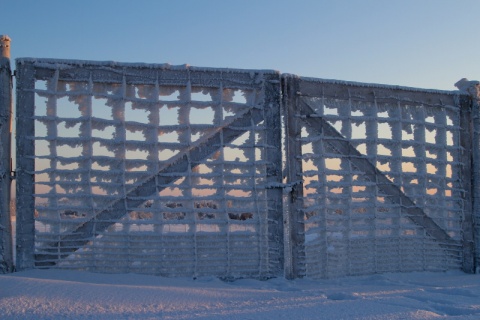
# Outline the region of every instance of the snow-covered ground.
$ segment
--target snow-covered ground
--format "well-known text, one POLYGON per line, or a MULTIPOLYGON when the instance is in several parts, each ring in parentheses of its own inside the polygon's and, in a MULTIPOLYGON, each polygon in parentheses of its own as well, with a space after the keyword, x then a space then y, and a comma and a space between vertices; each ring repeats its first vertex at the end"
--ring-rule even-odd
POLYGON ((224 282, 213 277, 196 279, 175 279, 132 274, 118 275, 56 270, 33 270, 0 276, 0 319, 11 319, 300 319, 480 319, 480 275, 469 275, 456 271, 444 273, 418 273, 388 274, 315 281, 307 279, 294 280, 272 279, 267 281, 243 280, 224 282))

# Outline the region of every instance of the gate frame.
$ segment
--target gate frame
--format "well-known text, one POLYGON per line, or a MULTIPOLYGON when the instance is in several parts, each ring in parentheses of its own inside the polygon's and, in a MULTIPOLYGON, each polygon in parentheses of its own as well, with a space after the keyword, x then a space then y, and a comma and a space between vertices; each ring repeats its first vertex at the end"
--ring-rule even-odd
MULTIPOLYGON (((286 153, 286 169, 287 185, 291 186, 288 198, 289 215, 286 219, 286 236, 290 238, 287 242, 286 254, 291 260, 285 267, 287 278, 300 278, 306 275, 305 244, 305 229, 303 225, 303 214, 301 200, 303 193, 303 181, 298 181, 302 174, 301 153, 301 121, 305 121, 315 128, 339 139, 334 148, 353 157, 351 161, 361 161, 356 164, 369 174, 374 176, 383 175, 378 169, 361 155, 348 141, 342 140, 340 135, 321 118, 309 115, 313 112, 308 104, 301 99, 302 96, 316 96, 315 82, 356 87, 375 88, 432 94, 439 93, 453 94, 456 105, 459 109, 461 130, 460 137, 460 145, 463 150, 461 156, 464 170, 460 173, 466 191, 463 195, 464 206, 462 228, 461 250, 462 256, 462 270, 466 273, 480 273, 480 168, 475 164, 480 164, 480 86, 477 81, 472 81, 468 90, 462 90, 458 92, 422 89, 394 86, 300 77, 295 75, 282 74, 284 104, 286 153)), ((450 237, 446 231, 441 228, 406 196, 395 184, 391 183, 385 178, 382 184, 394 193, 398 194, 411 204, 408 208, 409 218, 416 224, 432 232, 432 236, 439 241, 439 245, 447 249, 458 246, 450 237)))
MULTIPOLYGON (((70 81, 85 81, 85 74, 74 75, 75 70, 79 69, 102 73, 111 66, 113 74, 125 68, 136 76, 141 76, 144 69, 148 71, 177 73, 180 77, 172 83, 167 81, 161 85, 188 85, 186 76, 196 72, 195 85, 203 84, 207 86, 212 81, 222 81, 236 87, 236 81, 248 79, 248 83, 264 90, 262 106, 254 106, 232 124, 217 128, 215 133, 200 145, 194 146, 172 158, 173 162, 167 165, 165 170, 181 171, 187 167, 196 163, 218 149, 217 145, 221 142, 220 131, 226 143, 237 138, 241 132, 234 126, 239 126, 239 122, 249 126, 253 123, 264 121, 267 128, 264 147, 265 159, 269 164, 266 169, 265 190, 267 197, 266 219, 264 228, 266 241, 265 245, 266 265, 259 267, 261 272, 260 277, 279 276, 283 271, 284 260, 282 247, 283 239, 282 191, 274 186, 281 183, 282 174, 281 131, 280 112, 281 108, 280 81, 280 72, 272 70, 252 70, 209 68, 201 68, 186 66, 175 66, 156 64, 141 64, 68 60, 23 58, 16 61, 17 73, 20 77, 17 83, 17 136, 21 138, 17 139, 17 214, 18 218, 17 231, 18 242, 17 259, 18 270, 52 266, 56 261, 48 261, 48 249, 41 253, 35 254, 34 180, 35 165, 34 156, 35 152, 34 124, 32 120, 35 116, 33 106, 35 102, 35 80, 49 78, 52 70, 59 64, 64 65, 59 69, 70 81), (203 73, 213 72, 215 76, 209 77, 203 73)), ((125 201, 130 201, 129 208, 141 205, 145 200, 131 200, 144 197, 150 189, 156 190, 156 178, 161 171, 145 181, 142 185, 131 190, 122 198, 113 202, 97 213, 109 221, 113 221, 124 215, 125 201)), ((74 233, 68 234, 63 237, 67 245, 60 241, 52 244, 58 251, 58 258, 67 256, 86 244, 85 238, 103 230, 113 223, 97 223, 95 229, 93 221, 89 220, 78 226, 74 233)), ((172 179, 167 177, 161 185, 170 183, 172 179)))

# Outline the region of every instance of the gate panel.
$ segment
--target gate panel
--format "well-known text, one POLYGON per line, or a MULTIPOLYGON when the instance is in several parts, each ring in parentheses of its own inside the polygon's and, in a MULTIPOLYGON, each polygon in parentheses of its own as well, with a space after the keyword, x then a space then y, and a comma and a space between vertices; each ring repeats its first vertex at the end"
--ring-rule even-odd
MULTIPOLYGON (((24 173, 24 182, 34 178, 35 242, 19 249, 20 263, 24 266, 71 268, 107 272, 131 272, 178 276, 216 275, 226 277, 246 276, 269 277, 281 272, 283 258, 281 192, 267 186, 281 182, 280 132, 272 128, 280 128, 279 105, 279 73, 271 71, 248 71, 92 62, 19 59, 16 64, 20 76, 33 71, 32 83, 19 79, 18 94, 30 99, 20 99, 19 109, 36 110, 18 114, 18 122, 27 128, 19 144, 19 172, 24 173)), ((34 209, 27 205, 18 215, 28 220, 34 209)), ((19 188, 19 199, 31 197, 26 189, 19 188)))
MULTIPOLYGON (((305 239, 305 258, 296 262, 305 265, 306 276, 321 278, 387 272, 426 270, 445 270, 455 268, 472 269, 472 252, 463 252, 462 244, 472 240, 472 234, 461 229, 463 222, 471 219, 470 196, 470 177, 465 174, 470 168, 468 152, 464 147, 470 144, 468 126, 464 127, 462 108, 459 104, 460 97, 448 92, 411 90, 397 87, 385 87, 302 78, 289 78, 290 86, 296 86, 296 113, 289 116, 290 126, 301 126, 297 139, 301 146, 301 173, 303 186, 294 206, 303 213, 305 239)), ((465 104, 464 109, 469 110, 470 106, 465 104)))

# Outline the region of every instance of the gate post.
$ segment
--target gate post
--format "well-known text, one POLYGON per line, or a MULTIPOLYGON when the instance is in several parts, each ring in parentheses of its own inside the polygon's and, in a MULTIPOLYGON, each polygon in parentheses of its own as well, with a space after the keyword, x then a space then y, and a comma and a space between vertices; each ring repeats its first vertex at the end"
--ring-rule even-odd
POLYGON ((473 81, 471 85, 468 89, 468 92, 472 99, 472 108, 473 134, 472 149, 473 185, 473 226, 474 248, 474 261, 475 273, 480 273, 480 83, 477 81, 473 81))
POLYGON ((5 35, 0 35, 0 273, 7 273, 13 271, 12 232, 10 207, 11 181, 10 173, 11 153, 11 127, 12 93, 12 77, 10 63, 10 38, 5 35))
MULTIPOLYGON (((473 239, 473 245, 470 245, 473 256, 473 264, 470 272, 480 273, 480 81, 469 81, 464 78, 454 84, 461 92, 469 94, 471 101, 470 107, 471 107, 470 127, 471 133, 471 149, 472 197, 472 216, 466 220, 463 228, 464 233, 471 231, 473 239)), ((464 248, 466 245, 465 240, 464 242, 464 248)), ((468 272, 470 270, 465 270, 465 265, 464 270, 468 272)))

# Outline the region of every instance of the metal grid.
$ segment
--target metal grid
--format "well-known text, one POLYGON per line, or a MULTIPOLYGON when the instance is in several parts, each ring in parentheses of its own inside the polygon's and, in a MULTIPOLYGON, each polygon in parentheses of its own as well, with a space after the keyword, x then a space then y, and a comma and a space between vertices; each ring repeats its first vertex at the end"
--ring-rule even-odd
POLYGON ((305 257, 297 262, 305 265, 302 272, 310 277, 323 278, 384 272, 399 272, 425 270, 445 270, 465 267, 464 261, 470 259, 471 252, 464 253, 463 245, 471 240, 471 230, 464 230, 462 224, 471 219, 469 161, 468 149, 470 141, 464 114, 459 104, 459 96, 447 92, 419 91, 402 88, 366 86, 359 84, 301 78, 295 80, 296 108, 289 122, 297 122, 297 137, 301 150, 297 174, 302 176, 303 188, 297 197, 296 204, 305 224, 294 232, 304 233, 305 257))
POLYGON ((477 175, 471 161, 476 159, 477 134, 469 130, 479 122, 469 94, 301 78, 272 71, 215 69, 138 64, 40 59, 18 59, 17 67, 17 270, 36 267, 83 269, 102 272, 133 272, 171 276, 270 277, 284 274, 288 278, 306 276, 318 278, 400 271, 463 269, 474 272, 474 236, 477 175), (281 145, 282 134, 284 139, 283 180, 281 145), (281 88, 284 101, 280 104, 281 88))
MULTIPOLYGON (((279 75, 272 71, 247 71, 174 67, 166 65, 143 65, 24 59, 16 62, 20 73, 34 73, 34 87, 20 83, 19 94, 34 94, 34 135, 26 134, 20 144, 19 155, 34 162, 34 172, 28 172, 29 163, 19 163, 20 171, 34 175, 35 220, 34 261, 36 266, 83 269, 104 272, 131 272, 178 276, 216 275, 226 277, 248 276, 265 277, 276 275, 281 269, 280 230, 274 220, 282 219, 277 207, 279 191, 265 188, 280 178, 272 168, 280 167, 279 135, 270 130, 279 117, 279 94, 274 84, 278 83, 279 75), (34 143, 32 155, 21 143, 34 143)), ((29 266, 31 257, 26 257, 24 249, 20 254, 20 262, 29 266)), ((23 219, 29 214, 26 207, 23 219)), ((21 120, 30 118, 25 113, 21 120)))

